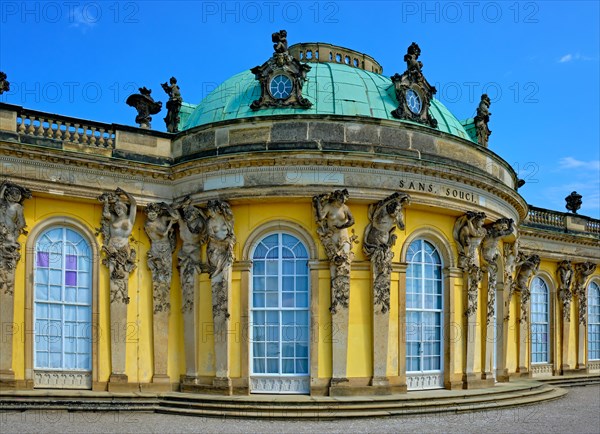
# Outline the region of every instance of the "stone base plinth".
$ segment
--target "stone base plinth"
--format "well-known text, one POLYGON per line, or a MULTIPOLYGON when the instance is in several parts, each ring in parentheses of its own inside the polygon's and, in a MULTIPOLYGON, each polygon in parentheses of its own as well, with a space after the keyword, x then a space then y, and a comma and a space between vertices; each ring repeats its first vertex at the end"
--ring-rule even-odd
POLYGON ((128 381, 128 376, 125 374, 111 374, 109 378, 108 387, 108 392, 127 392, 131 391, 132 387, 128 381))
POLYGON ((483 379, 479 376, 475 374, 463 374, 463 379, 462 381, 463 385, 463 389, 480 389, 484 388, 493 387, 495 382, 494 378, 489 378, 483 379))

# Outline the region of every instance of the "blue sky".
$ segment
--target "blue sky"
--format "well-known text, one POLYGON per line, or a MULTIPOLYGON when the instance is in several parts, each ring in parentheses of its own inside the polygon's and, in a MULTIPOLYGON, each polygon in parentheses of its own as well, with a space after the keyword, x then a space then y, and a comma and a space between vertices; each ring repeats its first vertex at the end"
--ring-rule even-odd
MULTIPOLYGON (((490 148, 504 158, 527 182, 520 192, 530 205, 564 211, 564 198, 574 189, 583 195, 582 214, 600 218, 600 78, 599 67, 600 15, 599 2, 549 1, 461 1, 431 2, 413 1, 381 2, 337 1, 163 2, 71 1, 27 2, 3 0, 0 4, 0 69, 8 74, 12 90, 0 97, 0 101, 35 109, 104 122, 134 125, 135 111, 123 101, 141 85, 152 89, 155 99, 167 101, 159 85, 173 75, 178 78, 185 102, 197 103, 218 84, 234 74, 264 62, 272 53, 271 32, 287 28, 289 43, 318 41, 332 43, 370 54, 382 64, 385 76, 404 71, 403 55, 413 40, 421 46, 425 77, 439 89, 436 97, 460 119, 473 116, 481 93, 486 91, 492 99, 490 148)), ((163 113, 154 116, 153 127, 164 132, 163 113)))

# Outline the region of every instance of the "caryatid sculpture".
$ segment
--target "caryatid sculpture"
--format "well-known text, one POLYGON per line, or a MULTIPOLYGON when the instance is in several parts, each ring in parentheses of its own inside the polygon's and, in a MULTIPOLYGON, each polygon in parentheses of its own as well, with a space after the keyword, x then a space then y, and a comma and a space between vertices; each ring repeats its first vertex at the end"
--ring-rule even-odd
POLYGON ((477 310, 478 286, 481 280, 482 276, 479 259, 479 248, 484 238, 487 234, 487 230, 483 227, 486 216, 484 212, 474 212, 470 211, 458 218, 454 226, 453 233, 459 255, 458 262, 459 266, 468 275, 467 290, 468 303, 465 315, 469 317, 475 314, 477 310))
POLYGON ((574 272, 571 262, 567 260, 564 260, 559 263, 557 270, 557 274, 559 286, 559 297, 562 303, 563 311, 563 319, 566 321, 570 321, 570 308, 573 294, 571 288, 574 272))
POLYGON ((207 235, 205 216, 201 211, 191 203, 191 198, 187 196, 173 205, 179 215, 179 234, 182 241, 182 245, 178 253, 178 265, 180 273, 180 280, 182 288, 182 313, 193 311, 194 301, 195 275, 201 272, 201 246, 206 243, 207 235))
POLYGON ((507 322, 510 318, 510 306, 514 289, 513 282, 519 256, 519 240, 518 238, 512 243, 504 243, 503 247, 504 267, 504 287, 508 289, 508 294, 505 300, 505 306, 506 314, 504 318, 507 322))
POLYGON ((15 271, 17 264, 21 257, 20 251, 21 247, 18 239, 21 234, 27 234, 23 208, 23 203, 25 199, 31 198, 31 191, 28 189, 8 181, 3 181, 0 185, 0 291, 5 294, 12 296, 14 293, 14 287, 15 271))
POLYGON ((152 243, 147 255, 148 261, 147 260, 148 267, 151 271, 153 283, 153 305, 154 313, 163 312, 168 312, 170 309, 170 289, 172 277, 172 257, 176 244, 176 238, 173 226, 179 219, 179 215, 167 204, 163 202, 159 203, 151 203, 146 206, 146 212, 147 218, 144 227, 145 231, 152 243))
POLYGON ((338 312, 338 308, 348 309, 349 304, 350 276, 350 266, 354 256, 351 250, 352 244, 356 242, 357 237, 354 233, 350 235, 348 230, 354 223, 354 218, 346 202, 349 197, 348 191, 344 189, 312 197, 317 225, 317 233, 324 247, 330 263, 331 279, 331 304, 330 311, 333 315, 338 312))
POLYGON ((207 233, 208 240, 207 247, 207 264, 211 282, 213 298, 213 317, 215 318, 223 316, 227 320, 230 315, 228 311, 228 298, 231 269, 233 262, 233 248, 236 241, 234 233, 234 217, 228 202, 217 200, 210 200, 207 205, 204 216, 206 221, 207 233))
POLYGON ((579 323, 584 326, 587 324, 587 296, 585 283, 587 279, 596 269, 596 264, 589 262, 581 263, 575 264, 575 270, 573 288, 573 293, 578 297, 578 307, 579 323))
POLYGON ((535 275, 539 269, 540 263, 540 258, 537 254, 527 255, 521 253, 516 265, 517 269, 511 292, 519 291, 521 295, 521 315, 519 321, 522 323, 527 322, 528 308, 528 303, 530 296, 529 282, 533 275, 535 275))
POLYGON ((487 311, 487 323, 489 324, 495 313, 495 302, 497 282, 498 263, 497 261, 500 256, 500 252, 498 246, 499 240, 503 237, 510 235, 513 231, 513 220, 508 218, 501 218, 493 223, 485 226, 486 234, 481 244, 482 262, 482 271, 488 273, 488 288, 487 311))
POLYGON ((394 255, 391 249, 395 244, 397 237, 394 233, 396 226, 403 231, 405 227, 402 209, 411 202, 408 194, 397 192, 375 204, 371 204, 368 211, 369 223, 365 230, 363 245, 363 250, 365 254, 371 261, 374 275, 373 286, 374 306, 378 307, 381 313, 388 313, 390 306, 390 293, 391 263, 394 255))
POLYGON ((105 192, 97 198, 104 203, 101 224, 101 228, 97 231, 102 235, 104 243, 102 250, 105 255, 102 263, 109 268, 110 276, 110 303, 129 303, 127 285, 129 274, 135 269, 136 257, 136 251, 130 248, 129 239, 132 233, 137 211, 137 203, 133 196, 118 187, 114 192, 105 192), (129 206, 122 199, 124 195, 129 202, 129 206))

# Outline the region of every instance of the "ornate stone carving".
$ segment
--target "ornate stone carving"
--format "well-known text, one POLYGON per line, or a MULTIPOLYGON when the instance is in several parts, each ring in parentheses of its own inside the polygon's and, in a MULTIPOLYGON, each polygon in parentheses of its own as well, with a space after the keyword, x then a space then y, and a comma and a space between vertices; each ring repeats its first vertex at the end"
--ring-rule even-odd
POLYGON ((498 260, 500 253, 498 246, 499 240, 503 237, 512 234, 514 229, 513 224, 513 220, 508 218, 501 218, 495 222, 485 226, 486 234, 481 244, 482 262, 482 271, 488 273, 488 288, 487 311, 487 324, 490 324, 495 314, 495 302, 497 282, 498 260))
POLYGON ((251 71, 260 83, 261 91, 261 96, 250 105, 252 110, 258 110, 264 108, 279 108, 283 107, 298 108, 310 108, 313 104, 301 94, 306 78, 306 74, 311 68, 308 64, 302 63, 290 55, 287 48, 287 33, 284 29, 272 34, 275 52, 271 58, 261 66, 253 67, 251 71))
POLYGON ((137 110, 138 114, 136 117, 135 122, 139 124, 140 128, 149 129, 151 128, 151 123, 152 117, 150 116, 159 113, 162 107, 162 102, 156 102, 151 96, 151 90, 144 87, 139 88, 140 93, 131 95, 126 99, 126 104, 133 107, 137 110))
POLYGON ((514 243, 505 243, 503 246, 504 268, 504 285, 505 291, 508 290, 508 294, 506 298, 506 314, 504 319, 508 321, 510 318, 510 306, 514 290, 513 289, 514 276, 519 256, 519 239, 517 238, 514 243))
POLYGON ((587 295, 585 283, 587 279, 596 269, 596 264, 589 262, 575 264, 575 268, 573 288, 573 294, 577 296, 578 300, 578 309, 579 323, 584 326, 587 324, 587 295))
POLYGON ((563 319, 566 321, 570 321, 570 309, 572 297, 571 286, 574 270, 570 261, 564 260, 559 263, 557 270, 557 274, 559 285, 559 297, 563 306, 563 319))
POLYGON ((422 73, 422 62, 418 61, 421 51, 418 45, 413 42, 408 48, 407 53, 404 57, 407 67, 406 71, 401 75, 397 74, 391 77, 395 90, 397 100, 399 104, 397 108, 390 113, 398 119, 404 119, 424 124, 436 128, 437 126, 437 120, 430 115, 429 108, 433 95, 437 92, 435 87, 430 85, 422 73))
POLYGON ((573 213, 577 215, 577 211, 581 208, 582 204, 582 195, 578 194, 575 190, 569 196, 565 197, 566 204, 565 208, 573 213))
POLYGON ((404 221, 402 212, 403 206, 410 204, 410 198, 408 194, 396 192, 385 199, 369 206, 368 215, 370 222, 365 229, 363 245, 363 250, 365 254, 371 261, 374 275, 373 286, 374 306, 379 308, 381 313, 389 312, 390 302, 390 290, 391 266, 393 255, 391 248, 395 243, 397 238, 394 232, 396 227, 404 230, 404 221))
POLYGON ((176 244, 176 239, 173 225, 179 220, 179 216, 167 203, 149 203, 145 209, 147 217, 144 227, 145 231, 152 243, 147 255, 148 260, 147 264, 152 273, 153 287, 153 299, 154 313, 163 312, 168 312, 170 309, 170 289, 172 277, 172 257, 176 244))
POLYGON ((7 79, 7 74, 1 71, 0 72, 0 94, 1 96, 4 92, 8 92, 10 89, 10 83, 7 79))
POLYGON ((349 304, 350 276, 350 268, 354 255, 351 250, 352 244, 357 242, 357 237, 353 232, 351 236, 347 230, 354 224, 354 218, 346 202, 349 197, 348 191, 344 189, 312 197, 317 225, 317 233, 324 247, 330 263, 331 281, 331 302, 330 313, 335 314, 339 308, 347 309, 349 304))
POLYGON ((183 100, 181 96, 180 90, 175 77, 171 77, 169 83, 166 82, 160 85, 169 97, 169 99, 166 104, 167 111, 167 115, 164 119, 168 133, 177 133, 180 120, 180 116, 179 115, 183 100))
POLYGON ((208 270, 210 275, 213 299, 213 319, 222 316, 226 319, 229 319, 228 304, 229 278, 233 261, 233 247, 236 241, 233 229, 234 223, 233 214, 229 205, 227 202, 218 200, 209 200, 205 213, 208 240, 207 249, 207 256, 208 270))
POLYGON ((196 274, 201 272, 201 246, 206 242, 207 236, 205 216, 199 209, 192 204, 189 196, 187 196, 172 206, 179 212, 179 232, 182 244, 178 254, 178 265, 180 273, 180 280, 182 288, 182 313, 193 311, 195 278, 196 274))
POLYGON ((491 101, 487 94, 482 94, 480 102, 474 120, 475 128, 476 126, 477 141, 481 146, 488 147, 488 139, 492 132, 488 127, 489 119, 491 115, 491 112, 489 112, 491 101))
POLYGON ((527 322, 528 307, 528 303, 530 296, 529 282, 532 276, 536 274, 539 268, 540 262, 540 257, 535 254, 528 256, 520 252, 516 265, 517 268, 516 275, 511 288, 511 294, 515 292, 520 292, 521 296, 521 314, 519 322, 527 322))
POLYGON ((6 180, 0 184, 0 292, 12 296, 14 293, 14 288, 15 272, 17 264, 21 257, 20 251, 21 247, 18 239, 21 234, 27 234, 26 227, 26 223, 23 211, 23 203, 25 199, 31 198, 31 191, 6 180))
POLYGON ((479 247, 487 233, 486 229, 483 226, 486 216, 484 212, 474 212, 470 211, 458 218, 454 226, 453 234, 459 255, 458 262, 459 267, 467 274, 467 291, 468 305, 465 314, 468 318, 475 314, 477 310, 478 286, 481 280, 482 276, 479 259, 479 247))
POLYGON ((128 290, 128 276, 136 268, 136 251, 131 248, 129 242, 136 216, 136 208, 137 204, 133 196, 119 188, 113 192, 105 192, 97 198, 103 203, 101 226, 97 231, 96 235, 101 234, 103 238, 103 245, 102 250, 105 256, 102 263, 109 268, 110 276, 110 303, 129 303, 128 290), (129 202, 129 206, 120 198, 123 194, 129 202))

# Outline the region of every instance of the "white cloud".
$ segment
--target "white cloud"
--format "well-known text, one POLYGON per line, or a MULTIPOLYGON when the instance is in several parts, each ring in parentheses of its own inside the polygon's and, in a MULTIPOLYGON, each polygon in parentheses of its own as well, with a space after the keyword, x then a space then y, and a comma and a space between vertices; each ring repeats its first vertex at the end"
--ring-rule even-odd
POLYGON ((69 19, 70 27, 80 28, 83 33, 96 25, 98 21, 99 15, 94 15, 88 10, 89 8, 84 9, 80 7, 72 8, 69 19))
POLYGON ((600 171, 600 160, 586 161, 582 161, 572 157, 564 157, 559 162, 559 169, 569 170, 570 169, 575 169, 595 171, 600 171))
POLYGON ((573 56, 572 54, 568 54, 563 56, 562 56, 559 61, 559 63, 565 63, 570 61, 573 60, 573 56))
POLYGON ((587 61, 595 60, 593 59, 595 58, 582 55, 579 53, 574 54, 568 53, 560 58, 558 61, 560 63, 565 63, 573 61, 580 61, 578 60, 587 61))

